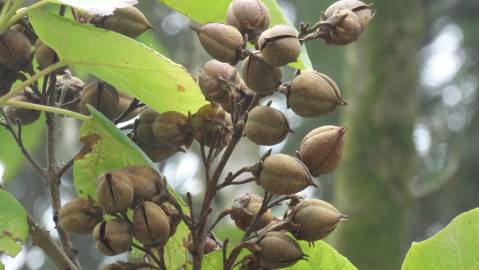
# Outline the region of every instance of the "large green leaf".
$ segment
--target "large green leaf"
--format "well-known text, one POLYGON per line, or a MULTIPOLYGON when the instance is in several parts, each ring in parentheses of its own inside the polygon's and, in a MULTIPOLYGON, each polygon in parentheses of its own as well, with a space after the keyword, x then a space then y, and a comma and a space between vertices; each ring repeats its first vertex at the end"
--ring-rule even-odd
MULTIPOLYGON (((196 21, 199 23, 218 22, 224 22, 227 8, 231 1, 232 0, 190 0, 192 1, 184 0, 180 1, 176 0, 159 0, 159 1, 196 21)), ((263 1, 270 11, 271 15, 271 20, 270 27, 279 24, 285 24, 293 26, 291 22, 286 18, 281 9, 275 0, 263 0, 263 1)), ((305 47, 303 46, 301 54, 297 62, 291 64, 292 67, 300 69, 312 69, 312 65, 305 47)))
MULTIPOLYGON (((84 122, 80 130, 80 134, 84 147, 81 153, 76 159, 73 166, 74 182, 75 187, 80 196, 89 196, 96 197, 96 190, 95 179, 97 175, 112 169, 133 165, 148 165, 154 168, 154 163, 124 134, 110 121, 92 107, 89 107, 92 116, 89 120, 84 122)), ((169 239, 165 248, 165 258, 168 269, 177 269, 186 263, 187 259, 186 250, 183 243, 187 241, 188 230, 185 224, 181 223, 178 227, 174 236, 169 239)), ((183 208, 184 213, 188 213, 188 210, 180 195, 170 188, 170 191, 183 208)))
POLYGON ((1 231, 0 240, 0 253, 4 253, 12 257, 18 254, 21 250, 23 245, 27 239, 28 235, 27 215, 25 210, 23 207, 11 194, 4 190, 0 190, 0 233, 1 231))
POLYGON ((300 241, 300 245, 304 253, 308 255, 308 260, 303 260, 288 268, 294 270, 357 270, 357 268, 346 258, 340 254, 333 248, 326 243, 322 241, 316 241, 311 247, 306 241, 300 241))
POLYGON ((424 241, 419 243, 413 243, 405 258, 402 268, 402 270, 432 270, 443 269, 466 270, 474 270, 479 269, 479 208, 475 209, 462 214, 455 218, 452 222, 430 239, 424 241))
POLYGON ((134 40, 117 33, 81 24, 55 14, 40 10, 34 10, 29 13, 30 21, 39 37, 59 54, 60 59, 69 65, 90 73, 111 84, 117 88, 139 99, 157 111, 179 111, 185 113, 189 111, 194 112, 200 107, 205 104, 205 100, 197 84, 188 72, 180 65, 175 63, 153 50, 134 40))
MULTIPOLYGON (((0 155, 0 163, 4 169, 3 182, 6 183, 12 180, 20 168, 27 162, 12 136, 10 132, 4 128, 0 126, 0 142, 1 146, 0 155)), ((31 153, 35 152, 43 138, 44 125, 44 121, 40 120, 30 125, 22 127, 22 138, 25 148, 31 153)))

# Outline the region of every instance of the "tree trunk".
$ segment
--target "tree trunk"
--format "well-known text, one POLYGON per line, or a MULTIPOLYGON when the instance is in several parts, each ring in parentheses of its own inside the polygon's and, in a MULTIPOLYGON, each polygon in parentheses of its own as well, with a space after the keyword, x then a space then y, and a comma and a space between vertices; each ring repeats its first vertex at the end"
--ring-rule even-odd
POLYGON ((350 105, 343 109, 343 122, 347 129, 342 163, 339 168, 335 185, 336 206, 350 217, 349 221, 340 225, 334 235, 335 246, 360 269, 376 270, 399 269, 407 246, 409 217, 413 203, 409 190, 409 184, 415 174, 415 151, 412 139, 412 135, 416 114, 416 93, 418 73, 417 54, 421 44, 423 27, 421 9, 421 1, 412 0, 398 1, 378 0, 373 2, 377 13, 357 43, 347 53, 346 80, 342 87, 346 92, 346 99, 350 105))

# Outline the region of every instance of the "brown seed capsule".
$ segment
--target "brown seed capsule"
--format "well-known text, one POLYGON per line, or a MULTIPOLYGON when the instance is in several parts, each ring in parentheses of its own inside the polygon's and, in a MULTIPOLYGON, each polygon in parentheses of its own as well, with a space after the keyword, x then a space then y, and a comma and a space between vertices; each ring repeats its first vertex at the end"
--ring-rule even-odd
POLYGON ((300 191, 311 185, 316 186, 312 181, 311 176, 306 166, 300 160, 288 155, 282 154, 272 154, 265 159, 262 163, 260 172, 257 176, 257 182, 266 190, 274 194, 283 195, 287 195, 299 192, 300 191))
POLYGON ((7 93, 8 93, 10 89, 13 84, 17 79, 17 75, 15 71, 9 69, 4 65, 0 63, 0 96, 2 96, 7 93))
POLYGON ((107 256, 113 256, 130 250, 132 241, 131 228, 129 223, 120 219, 112 219, 101 223, 96 225, 93 232, 93 236, 96 241, 96 246, 99 251, 103 254, 107 256))
POLYGON ((147 156, 154 162, 160 162, 165 160, 172 156, 176 153, 178 152, 178 147, 174 146, 166 145, 147 145, 140 142, 136 142, 136 143, 147 156))
POLYGON ((327 8, 323 15, 323 18, 328 18, 332 16, 336 12, 340 9, 345 9, 350 10, 354 12, 358 18, 361 26, 362 31, 364 30, 373 16, 373 12, 371 9, 371 5, 368 5, 361 1, 357 0, 341 0, 334 3, 327 8))
POLYGON ((20 23, 18 23, 12 26, 11 29, 20 33, 24 35, 29 40, 31 44, 35 44, 36 40, 37 42, 38 37, 33 30, 33 29, 31 26, 27 28, 23 26, 26 25, 30 25, 29 21, 28 21, 27 17, 25 17, 22 19, 24 24, 20 23))
MULTIPOLYGON (((232 206, 230 216, 233 220, 238 228, 244 231, 249 227, 255 216, 259 211, 263 202, 263 198, 259 195, 247 193, 235 199, 232 206)), ((273 219, 272 211, 269 208, 257 221, 253 229, 256 231, 264 227, 270 223, 273 219)))
MULTIPOLYGON (((4 106, 4 111, 6 116, 11 123, 12 124, 17 124, 17 121, 19 121, 21 125, 28 125, 33 123, 39 119, 41 112, 37 110, 34 110, 16 107, 11 105, 4 106)), ((10 100, 15 101, 25 102, 38 104, 40 101, 34 94, 30 88, 27 88, 24 92, 18 95, 11 98, 10 100)))
POLYGON ((157 116, 155 121, 152 126, 153 132, 156 138, 160 144, 165 144, 174 146, 179 147, 183 146, 187 147, 187 148, 191 146, 194 136, 193 129, 191 125, 190 120, 187 116, 181 113, 174 111, 168 111, 161 114, 157 116))
POLYGON ((207 100, 220 104, 224 104, 229 102, 230 95, 237 89, 244 87, 244 83, 241 78, 237 70, 229 64, 214 60, 209 60, 203 67, 198 77, 198 83, 203 93, 207 100))
POLYGON ((337 166, 341 156, 343 144, 343 137, 345 133, 345 127, 329 126, 324 126, 313 130, 305 136, 300 146, 298 153, 299 157, 309 169, 312 175, 315 176, 333 171, 337 166))
POLYGON ((267 106, 257 106, 248 113, 248 115, 244 130, 245 136, 253 142, 259 145, 275 145, 283 140, 291 130, 286 116, 280 111, 274 108, 267 106))
POLYGON ((52 49, 45 44, 39 39, 38 38, 35 44, 35 51, 34 55, 37 62, 41 70, 53 64, 58 61, 58 57, 53 49, 52 49))
POLYGON ((22 34, 14 30, 8 29, 4 33, 0 35, 0 63, 4 65, 10 69, 15 71, 19 71, 27 67, 31 63, 32 57, 31 50, 32 52, 32 47, 30 41, 22 34))
POLYGON ((160 206, 152 202, 145 202, 140 204, 135 208, 133 216, 133 234, 135 238, 145 245, 151 245, 164 244, 167 240, 170 234, 170 230, 169 221, 167 216, 160 206))
POLYGON ((60 209, 58 218, 59 226, 64 230, 68 232, 80 233, 81 234, 91 233, 96 225, 102 221, 103 217, 103 209, 91 198, 82 198, 78 197, 62 206, 62 208, 60 209))
POLYGON ((296 241, 285 233, 281 232, 272 231, 265 234, 265 235, 258 243, 260 250, 257 255, 261 266, 271 268, 284 268, 293 265, 298 261, 305 258, 305 255, 296 241))
POLYGON ((201 44, 208 54, 217 60, 222 62, 235 64, 241 58, 241 50, 244 46, 244 42, 242 34, 235 27, 221 23, 210 23, 200 26, 192 26, 192 28, 197 34, 201 44))
POLYGON ((245 34, 248 36, 248 40, 255 41, 262 32, 268 28, 270 20, 270 13, 266 5, 259 0, 233 0, 229 6, 227 12, 226 19, 227 23, 237 28, 244 36, 245 34))
POLYGON ((86 85, 82 91, 81 98, 79 106, 81 113, 86 114, 90 114, 88 109, 86 105, 88 104, 92 106, 99 111, 109 119, 113 120, 118 114, 119 95, 115 88, 105 82, 98 80, 94 80, 86 85))
POLYGON ((113 31, 132 38, 136 38, 147 30, 153 28, 148 20, 145 16, 140 10, 133 6, 128 7, 116 9, 112 15, 93 19, 92 23, 99 27, 113 31))
POLYGON ((312 242, 322 239, 334 230, 340 221, 344 220, 346 216, 341 214, 334 206, 324 201, 316 199, 312 199, 308 200, 304 200, 293 208, 293 220, 294 224, 298 224, 291 230, 296 239, 312 242))
POLYGON ((282 76, 280 68, 272 66, 265 62, 262 56, 259 52, 255 52, 248 56, 242 64, 241 69, 241 75, 245 82, 247 86, 257 93, 261 95, 271 95, 278 87, 281 83, 281 78, 282 76))
POLYGON ((136 123, 135 130, 135 139, 139 142, 144 145, 149 145, 154 146, 162 144, 158 140, 154 134, 153 129, 153 124, 156 120, 156 119, 160 114, 152 109, 148 108, 148 109, 143 110, 138 119, 136 123))
POLYGON ((70 71, 66 70, 64 75, 57 75, 55 87, 56 91, 56 101, 59 106, 63 108, 77 112, 79 111, 79 104, 80 100, 81 92, 85 85, 83 81, 76 77, 72 76, 70 71))
POLYGON ((111 213, 122 212, 126 210, 131 204, 133 200, 134 196, 134 192, 133 186, 129 179, 129 176, 124 171, 118 170, 115 170, 101 174, 97 178, 97 190, 98 200, 101 206, 104 208, 105 212, 111 214, 111 213))
MULTIPOLYGON (((204 244, 203 251, 205 255, 210 253, 221 248, 222 246, 214 236, 210 233, 209 233, 204 244)), ((194 247, 192 238, 191 233, 188 236, 188 243, 187 247, 189 252, 194 254, 196 251, 194 247)))
POLYGON ((192 122, 195 132, 195 139, 200 143, 211 148, 223 148, 228 144, 232 137, 232 123, 230 114, 225 111, 219 106, 212 104, 208 104, 201 107, 193 116, 192 122))
POLYGON ((358 17, 353 11, 346 9, 339 9, 330 17, 325 20, 323 20, 324 28, 328 30, 329 35, 324 38, 327 43, 337 45, 344 45, 348 44, 357 40, 360 35, 362 31, 360 21, 358 17))
POLYGON ((135 165, 122 168, 114 171, 116 175, 117 174, 126 177, 128 182, 132 185, 133 189, 134 197, 134 204, 143 201, 149 200, 160 192, 163 186, 162 177, 156 170, 147 165, 135 165))
POLYGON ((277 25, 263 32, 260 36, 258 42, 258 46, 265 61, 272 66, 279 67, 295 61, 299 56, 301 49, 301 47, 296 30, 289 26, 285 25, 277 25))
POLYGON ((347 105, 341 98, 341 95, 338 86, 331 78, 324 74, 314 71, 302 70, 300 74, 293 78, 289 89, 288 98, 288 105, 295 113, 303 117, 318 117, 329 113, 335 110, 338 105, 347 105))

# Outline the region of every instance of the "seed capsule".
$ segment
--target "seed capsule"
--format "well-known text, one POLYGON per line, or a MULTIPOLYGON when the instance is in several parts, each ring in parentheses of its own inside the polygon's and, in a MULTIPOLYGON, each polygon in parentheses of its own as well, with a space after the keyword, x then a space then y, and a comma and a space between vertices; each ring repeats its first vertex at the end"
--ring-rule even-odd
POLYGON ((170 228, 167 215, 164 212, 161 207, 156 204, 152 202, 145 202, 136 206, 133 216, 133 236, 145 245, 151 245, 164 244, 167 240, 170 234, 170 228))
POLYGON ((285 25, 277 25, 263 32, 259 38, 258 42, 258 46, 265 61, 272 66, 279 67, 295 61, 299 56, 301 48, 301 45, 299 41, 297 32, 292 27, 285 25))
POLYGON ((237 89, 244 87, 244 83, 241 78, 237 70, 229 64, 214 60, 209 60, 203 67, 198 77, 198 83, 203 93, 207 100, 220 104, 225 104, 229 102, 230 95, 237 89))
MULTIPOLYGON (((249 227, 255 216, 259 211, 263 202, 263 198, 259 195, 247 193, 235 199, 232 206, 232 211, 230 214, 231 220, 232 218, 238 228, 244 231, 249 227)), ((256 231, 264 227, 270 223, 273 219, 272 211, 269 208, 257 221, 253 229, 256 231)))
POLYGON ((17 79, 17 75, 15 71, 9 69, 4 65, 0 63, 0 96, 2 96, 7 93, 8 93, 10 89, 13 84, 17 79))
POLYGON ((0 63, 4 65, 10 69, 15 71, 19 71, 27 67, 31 63, 32 57, 31 50, 32 52, 32 47, 30 41, 22 34, 14 30, 8 29, 4 33, 0 35, 0 63))
POLYGON ((104 209, 106 213, 113 213, 125 211, 131 204, 133 200, 134 194, 133 190, 133 186, 130 181, 128 175, 124 171, 118 170, 114 170, 100 175, 97 178, 97 189, 98 199, 100 204, 104 209))
POLYGON ((281 232, 272 231, 265 234, 265 235, 258 243, 260 250, 258 253, 258 258, 261 266, 271 268, 284 268, 293 265, 298 261, 305 258, 305 255, 296 241, 285 233, 281 232))
POLYGON ((71 72, 65 70, 65 74, 61 75, 57 75, 55 87, 56 91, 56 101, 59 106, 63 108, 77 112, 79 111, 79 104, 80 100, 81 92, 85 85, 83 81, 76 77, 72 76, 71 72))
POLYGON ((318 117, 329 113, 335 110, 338 105, 347 105, 341 98, 341 95, 338 86, 331 78, 324 74, 314 71, 304 70, 292 80, 289 90, 288 99, 288 104, 295 113, 303 117, 318 117))
POLYGON ((305 136, 298 151, 299 157, 309 169, 312 175, 315 176, 333 171, 337 166, 341 156, 343 144, 343 137, 345 133, 345 127, 329 126, 324 126, 313 130, 305 136))
POLYGON ((348 44, 357 40, 362 31, 360 20, 356 14, 352 11, 347 9, 339 9, 333 13, 333 15, 325 20, 323 20, 324 26, 328 31, 329 35, 324 38, 327 43, 337 45, 344 45, 348 44))
POLYGON ((336 12, 341 9, 345 9, 350 10, 354 12, 358 18, 361 26, 362 31, 364 30, 373 16, 373 13, 371 9, 371 5, 368 5, 361 1, 357 0, 341 0, 334 3, 327 8, 323 15, 323 18, 328 18, 332 16, 336 12))
POLYGON ((176 153, 178 152, 178 147, 174 146, 166 145, 147 145, 140 142, 136 142, 136 143, 147 156, 154 162, 160 162, 165 160, 172 156, 176 153))
POLYGON ((137 165, 135 166, 130 166, 119 169, 114 171, 115 173, 126 177, 128 182, 132 185, 133 189, 134 197, 135 204, 139 202, 149 200, 160 192, 163 186, 162 177, 157 171, 149 166, 145 165, 137 165))
MULTIPOLYGON (((221 248, 221 243, 219 243, 217 239, 210 233, 207 237, 205 243, 204 242, 203 252, 205 255, 210 253, 221 248)), ((190 253, 194 254, 196 251, 194 247, 192 238, 191 233, 188 236, 188 243, 187 247, 190 253)))
POLYGON ((131 228, 130 224, 128 222, 118 219, 111 220, 105 221, 95 226, 93 233, 93 236, 96 241, 96 246, 99 251, 103 254, 107 256, 113 256, 130 250, 132 241, 131 228))
POLYGON ((154 134, 153 129, 153 124, 156 120, 156 119, 160 114, 152 109, 148 108, 141 112, 139 118, 136 123, 135 128, 135 140, 136 140, 143 145, 156 146, 162 144, 158 140, 154 134))
MULTIPOLYGON (((34 110, 17 107, 10 105, 4 106, 4 111, 6 116, 12 124, 16 124, 18 120, 21 125, 28 125, 33 123, 39 119, 41 112, 37 110, 34 110)), ((11 100, 16 101, 32 103, 38 104, 40 101, 34 94, 30 88, 27 88, 24 92, 18 95, 11 98, 11 100)))
POLYGON ((242 34, 234 27, 223 23, 210 23, 200 26, 192 26, 192 28, 197 34, 200 42, 209 55, 219 61, 227 63, 236 63, 240 59, 242 46, 244 46, 244 42, 242 34))
POLYGON ((62 207, 59 212, 59 226, 64 230, 68 232, 80 233, 81 234, 91 233, 96 225, 102 221, 103 217, 103 209, 91 198, 82 198, 78 197, 64 205, 62 207))
POLYGON ((37 62, 41 70, 53 64, 58 61, 58 57, 53 49, 52 49, 45 44, 39 39, 38 38, 35 44, 35 51, 34 55, 37 62))
POLYGON ((211 104, 208 104, 201 107, 193 116, 192 123, 195 130, 195 139, 199 142, 211 148, 223 148, 228 144, 232 137, 232 123, 230 114, 225 111, 219 106, 211 104))
POLYGON ((282 141, 286 136, 290 130, 288 121, 285 115, 280 111, 274 108, 267 106, 258 106, 251 110, 248 114, 247 120, 245 125, 244 132, 247 138, 259 145, 274 145, 282 141))
POLYGON ((96 26, 113 31, 132 38, 136 38, 147 30, 153 28, 148 20, 140 10, 133 6, 128 6, 130 7, 120 8, 115 10, 113 15, 104 17, 97 18, 92 21, 96 26))
POLYGON ((89 104, 99 111, 109 119, 112 120, 118 115, 119 93, 110 85, 105 82, 97 80, 94 80, 86 85, 82 92, 81 98, 79 106, 81 113, 86 114, 90 114, 88 109, 86 105, 89 104))
POLYGON ((262 164, 261 169, 257 177, 257 182, 266 190, 274 194, 283 195, 287 195, 299 192, 300 191, 311 185, 316 186, 312 181, 311 176, 306 166, 299 160, 291 156, 283 154, 272 154, 265 159, 262 164))
POLYGON ((248 56, 242 64, 241 69, 241 74, 247 86, 257 93, 261 95, 271 95, 278 87, 281 83, 281 78, 282 76, 280 68, 272 66, 265 62, 262 56, 259 52, 255 52, 248 56))
POLYGON ((334 206, 324 201, 316 199, 311 199, 309 200, 305 200, 295 206, 293 211, 294 215, 293 220, 294 224, 298 224, 291 230, 296 239, 312 242, 319 240, 325 237, 334 230, 340 221, 344 220, 347 216, 342 215, 334 206))
POLYGON ((174 146, 179 147, 183 146, 190 147, 192 143, 194 135, 190 120, 187 116, 175 111, 168 111, 170 112, 165 112, 157 116, 154 123, 152 127, 153 133, 156 138, 160 144, 165 144, 174 146))
POLYGON ((226 19, 227 23, 237 28, 243 35, 247 34, 249 41, 255 41, 262 32, 268 28, 270 20, 270 13, 266 5, 259 0, 233 0, 229 6, 227 12, 226 19))

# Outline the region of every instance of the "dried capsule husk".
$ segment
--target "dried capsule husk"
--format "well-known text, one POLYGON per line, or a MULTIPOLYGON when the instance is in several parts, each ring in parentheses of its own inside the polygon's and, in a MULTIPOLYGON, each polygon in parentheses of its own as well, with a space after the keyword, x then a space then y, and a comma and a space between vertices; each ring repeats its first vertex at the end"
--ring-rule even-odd
MULTIPOLYGON (((255 216, 259 211, 263 202, 263 198, 259 195, 247 193, 235 199, 232 206, 230 216, 233 220, 238 228, 244 231, 249 227, 255 216)), ((273 219, 272 211, 269 208, 266 212, 259 217, 253 229, 255 231, 260 229, 264 227, 270 223, 273 219)))
POLYGON ((281 78, 282 76, 280 68, 272 66, 265 62, 260 52, 254 52, 248 56, 242 64, 240 72, 243 79, 248 87, 252 90, 261 95, 271 95, 278 88, 281 83, 281 78))
POLYGON ((228 144, 232 137, 232 126, 231 115, 221 108, 220 106, 212 104, 207 104, 203 106, 193 115, 192 122, 195 132, 195 138, 199 143, 211 148, 219 149, 224 147, 228 144))
POLYGON ((117 90, 110 85, 105 82, 98 80, 94 80, 85 86, 81 93, 81 98, 79 106, 81 113, 89 115, 90 113, 86 105, 88 104, 92 106, 99 111, 109 119, 113 120, 118 114, 119 95, 117 90))
POLYGON ((193 128, 191 125, 189 117, 181 113, 174 111, 168 111, 161 114, 157 116, 155 121, 152 126, 153 132, 155 136, 159 143, 164 144, 180 147, 182 146, 189 147, 191 146, 194 136, 193 128))
POLYGON ((258 259, 261 266, 271 268, 283 268, 288 267, 294 265, 298 261, 305 258, 306 256, 302 251, 298 243, 294 239, 283 232, 272 231, 265 234, 264 237, 259 240, 258 245, 260 250, 257 254, 258 259))
POLYGON ((371 9, 371 5, 365 4, 364 2, 357 0, 341 0, 334 3, 328 7, 322 16, 325 19, 331 17, 337 10, 342 9, 346 9, 350 10, 354 12, 358 18, 363 32, 364 30, 373 16, 373 12, 371 9))
POLYGON ((149 145, 141 143, 142 142, 134 141, 148 157, 154 162, 160 162, 165 160, 169 158, 178 152, 179 148, 175 146, 167 145, 149 145))
POLYGON ((314 71, 302 70, 300 74, 294 77, 289 88, 288 97, 288 105, 295 113, 303 117, 318 117, 329 113, 335 110, 338 105, 346 105, 346 103, 342 100, 339 88, 335 82, 331 78, 324 74, 314 71))
POLYGON ((132 204, 134 196, 134 189, 132 184, 130 181, 128 174, 123 171, 119 170, 114 170, 102 174, 97 177, 97 188, 98 200, 100 204, 104 209, 105 213, 113 213, 122 212, 126 210, 132 204))
POLYGON ((334 170, 337 166, 341 158, 343 143, 343 139, 345 132, 345 127, 329 126, 324 126, 313 130, 305 136, 300 146, 298 153, 300 159, 309 169, 312 175, 315 176, 328 173, 334 170))
POLYGON ((93 231, 93 236, 96 241, 96 248, 103 254, 107 256, 113 256, 125 252, 129 251, 131 248, 132 240, 131 227, 129 223, 120 219, 114 219, 106 221, 99 224, 97 224, 93 231))
POLYGON ((282 112, 274 108, 267 106, 257 106, 248 113, 248 115, 244 130, 245 136, 253 142, 259 145, 274 145, 284 140, 289 132, 291 131, 287 118, 282 112))
POLYGON ((34 55, 37 62, 41 70, 53 64, 58 61, 58 57, 54 50, 45 44, 39 39, 38 38, 35 44, 35 51, 34 55))
POLYGON ((228 102, 231 94, 237 89, 244 87, 244 83, 236 69, 228 63, 224 63, 216 60, 209 60, 203 67, 198 77, 198 83, 201 90, 207 100, 220 104, 224 104, 228 102))
POLYGON ((323 21, 323 28, 327 30, 328 35, 324 37, 325 41, 329 44, 338 45, 346 45, 357 40, 359 37, 362 31, 360 20, 356 14, 352 11, 347 9, 339 9, 330 17, 323 21))
POLYGON ((299 56, 301 49, 301 45, 296 30, 289 26, 285 25, 277 25, 263 32, 260 36, 258 42, 258 46, 265 61, 272 66, 278 67, 283 66, 289 63, 296 61, 299 56))
POLYGON ((139 142, 144 145, 156 146, 161 144, 156 137, 153 131, 153 124, 156 120, 156 119, 160 114, 152 109, 149 108, 142 111, 136 123, 135 128, 135 139, 139 142))
POLYGON ((147 246, 160 245, 165 243, 170 235, 170 228, 169 221, 167 216, 161 207, 156 204, 152 202, 145 202, 140 204, 135 208, 133 216, 133 236, 142 243, 147 246))
POLYGON ((242 53, 242 49, 245 43, 242 34, 233 26, 221 23, 210 23, 199 26, 192 26, 192 28, 197 34, 201 44, 208 54, 217 60, 222 62, 235 64, 240 60, 242 53))
POLYGON ((28 67, 31 63, 32 59, 32 47, 30 42, 27 37, 20 33, 11 29, 7 29, 4 33, 0 35, 0 63, 4 65, 10 69, 15 71, 19 71, 24 69, 28 67))
POLYGON ((299 192, 300 191, 311 185, 316 186, 312 181, 311 175, 307 167, 298 158, 283 154, 272 154, 265 159, 262 163, 260 171, 257 176, 257 181, 265 190, 274 194, 283 195, 287 195, 299 192))
POLYGON ((84 198, 78 197, 67 203, 60 208, 58 219, 59 225, 64 231, 83 234, 92 233, 95 226, 103 220, 103 209, 91 198, 84 198))
POLYGON ((125 177, 130 184, 131 184, 133 188, 134 200, 133 204, 144 201, 149 200, 159 193, 163 187, 162 177, 156 170, 151 167, 147 165, 135 165, 133 166, 128 166, 120 169, 114 170, 114 173, 125 177))
MULTIPOLYGON (((12 105, 6 105, 4 109, 5 114, 11 124, 17 124, 18 121, 22 125, 28 125, 33 123, 39 119, 41 112, 37 110, 26 109, 24 108, 16 107, 12 105)), ((10 100, 15 101, 26 102, 30 103, 39 104, 40 102, 39 98, 34 95, 33 91, 28 87, 24 92, 18 95, 11 98, 10 100)))
POLYGON ((342 214, 332 205, 324 201, 316 199, 311 199, 307 200, 304 200, 293 208, 293 221, 295 225, 291 230, 296 239, 312 242, 322 239, 332 232, 340 222, 346 218, 346 216, 342 214))
POLYGON ((76 77, 72 76, 71 72, 67 70, 64 75, 57 75, 55 86, 56 92, 56 103, 62 108, 77 112, 79 111, 79 104, 80 100, 81 92, 85 85, 85 83, 80 79, 76 77))
POLYGON ((96 26, 113 31, 132 38, 136 38, 147 30, 149 29, 153 29, 153 27, 145 16, 140 10, 133 6, 128 6, 130 7, 120 8, 115 10, 113 14, 109 16, 96 18, 92 21, 96 26))
POLYGON ((269 10, 263 2, 259 0, 233 0, 229 6, 227 12, 226 19, 227 23, 237 28, 243 35, 247 35, 249 41, 255 41, 262 32, 268 28, 270 21, 271 16, 269 10))
MULTIPOLYGON (((215 237, 212 233, 209 233, 205 241, 203 248, 203 254, 208 254, 212 252, 221 248, 222 246, 221 244, 215 237)), ((191 232, 188 236, 188 242, 187 247, 189 252, 193 254, 196 252, 192 238, 191 232)))

